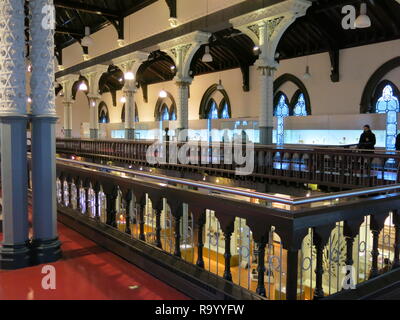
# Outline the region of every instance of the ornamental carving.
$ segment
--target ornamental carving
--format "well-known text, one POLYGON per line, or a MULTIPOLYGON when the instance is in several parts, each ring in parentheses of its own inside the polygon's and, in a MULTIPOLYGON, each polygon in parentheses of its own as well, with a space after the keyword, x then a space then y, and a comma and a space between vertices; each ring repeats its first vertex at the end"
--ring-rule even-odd
MULTIPOLYGON (((32 75, 30 80, 32 100, 32 114, 39 115, 55 115, 56 113, 55 105, 54 76, 54 29, 48 28, 44 28, 42 24, 45 14, 41 12, 45 6, 53 6, 53 0, 36 0, 29 2, 30 11, 32 18, 30 24, 31 44, 32 75)), ((16 2, 20 1, 12 1, 16 2)))
POLYGON ((23 1, 7 0, 3 0, 0 9, 0 98, 0 113, 15 113, 26 114, 26 96, 25 65, 24 56, 25 48, 24 25, 24 12, 23 1))

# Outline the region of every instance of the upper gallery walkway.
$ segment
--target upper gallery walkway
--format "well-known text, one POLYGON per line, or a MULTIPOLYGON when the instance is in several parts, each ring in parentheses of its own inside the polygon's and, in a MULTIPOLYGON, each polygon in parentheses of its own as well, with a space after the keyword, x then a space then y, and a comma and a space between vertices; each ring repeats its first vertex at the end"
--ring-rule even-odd
POLYGON ((200 144, 195 141, 188 143, 184 162, 181 157, 171 157, 171 150, 182 149, 185 143, 165 142, 154 147, 154 141, 78 139, 58 138, 56 144, 58 153, 69 157, 77 156, 103 163, 111 162, 124 166, 136 167, 141 170, 145 167, 152 172, 163 169, 184 172, 194 172, 202 176, 204 181, 209 176, 264 182, 271 181, 299 184, 314 184, 342 189, 377 186, 398 183, 398 174, 400 155, 397 151, 355 149, 353 145, 341 147, 318 147, 307 145, 251 145, 253 146, 226 144, 200 144), (239 161, 233 156, 235 148, 239 148, 248 162, 253 161, 248 175, 237 175, 236 169, 244 167, 244 163, 239 161), (148 156, 150 151, 160 161, 149 160, 148 156))

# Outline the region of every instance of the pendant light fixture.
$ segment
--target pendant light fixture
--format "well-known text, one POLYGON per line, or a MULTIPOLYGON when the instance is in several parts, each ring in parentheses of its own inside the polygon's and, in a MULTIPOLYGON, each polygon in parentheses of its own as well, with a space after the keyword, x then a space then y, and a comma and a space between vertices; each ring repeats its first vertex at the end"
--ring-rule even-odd
POLYGON ((162 98, 166 98, 167 97, 167 93, 164 89, 159 92, 159 97, 162 98))
MULTIPOLYGON (((210 51, 209 45, 208 44, 205 48, 205 52, 202 58, 202 62, 209 63, 213 61, 213 57, 211 56, 210 51)), ((208 0, 206 2, 206 30, 208 26, 208 0)))
POLYGON ((208 44, 205 48, 205 53, 202 58, 202 62, 204 62, 208 63, 213 61, 213 57, 211 56, 210 51, 209 45, 208 44))
POLYGON ((120 99, 121 104, 122 103, 126 103, 126 97, 124 96, 123 95, 120 99))
POLYGON ((81 45, 84 46, 88 47, 92 45, 94 42, 93 38, 91 37, 90 36, 90 27, 86 26, 85 27, 85 36, 81 41, 81 45))
POLYGON ((303 79, 306 80, 310 79, 311 77, 310 69, 309 64, 309 53, 310 55, 309 46, 309 42, 308 33, 307 36, 307 48, 306 65, 306 69, 304 74, 303 75, 303 79))
POLYGON ((367 4, 365 3, 361 3, 360 8, 360 14, 355 21, 355 27, 358 28, 366 28, 371 27, 371 21, 368 15, 367 14, 367 4))
POLYGON ((303 79, 306 80, 310 79, 311 77, 310 68, 308 64, 307 63, 305 73, 303 75, 303 79))
MULTIPOLYGON (((224 90, 224 88, 222 84, 221 75, 221 71, 219 74, 219 79, 216 89, 220 91, 223 90, 224 90)), ((220 68, 221 70, 221 65, 220 68)))

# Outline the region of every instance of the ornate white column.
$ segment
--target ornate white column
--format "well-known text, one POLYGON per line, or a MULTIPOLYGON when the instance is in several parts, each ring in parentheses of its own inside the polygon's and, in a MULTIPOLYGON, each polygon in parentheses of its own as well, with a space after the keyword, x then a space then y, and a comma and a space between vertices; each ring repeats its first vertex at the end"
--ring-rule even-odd
POLYGON ((53 0, 37 0, 28 2, 32 18, 30 22, 32 73, 30 82, 32 102, 31 106, 32 128, 32 186, 33 220, 32 257, 33 262, 38 264, 56 261, 61 257, 61 244, 58 239, 57 224, 57 209, 56 200, 55 129, 56 119, 54 80, 54 11, 53 0))
POLYGON ((123 90, 124 95, 126 99, 125 108, 125 139, 135 139, 135 102, 134 95, 136 91, 136 74, 141 64, 148 59, 149 53, 143 52, 138 51, 131 54, 120 57, 113 60, 113 63, 117 66, 123 71, 125 79, 123 90))
POLYGON ((62 84, 64 96, 63 102, 64 108, 64 137, 67 138, 71 138, 72 136, 72 107, 74 103, 74 101, 72 98, 72 87, 75 81, 79 80, 79 75, 67 75, 67 76, 60 78, 59 81, 62 84))
POLYGON ((99 93, 99 81, 102 74, 108 70, 108 66, 104 65, 97 65, 84 70, 83 69, 82 73, 87 79, 89 83, 88 93, 89 103, 90 133, 90 139, 98 139, 99 122, 98 115, 98 107, 101 99, 101 95, 99 93))
POLYGON ((0 119, 1 141, 1 172, 2 192, 3 238, 0 249, 0 269, 14 269, 29 266, 27 199, 27 166, 26 133, 27 120, 26 109, 26 97, 25 64, 23 52, 25 51, 24 20, 24 0, 5 0, 1 2, 0 19, 0 119))
MULTIPOLYGON (((190 70, 190 65, 193 57, 202 44, 206 44, 211 35, 210 33, 195 31, 195 32, 161 43, 159 46, 161 50, 169 54, 175 63, 177 73, 174 79, 176 82, 178 90, 177 105, 177 122, 178 120, 177 137, 179 132, 188 128, 188 92, 192 79, 191 75, 189 74, 190 70)), ((181 140, 186 140, 185 137, 181 137, 181 140)))
POLYGON ((275 60, 276 49, 283 34, 286 30, 297 18, 305 15, 307 10, 311 6, 311 2, 304 0, 286 0, 286 1, 234 18, 230 20, 234 28, 238 29, 250 37, 259 48, 260 54, 258 59, 255 64, 260 73, 260 89, 259 122, 260 144, 272 144, 273 118, 273 98, 274 90, 273 85, 274 77, 274 73, 278 66, 278 64, 275 60))

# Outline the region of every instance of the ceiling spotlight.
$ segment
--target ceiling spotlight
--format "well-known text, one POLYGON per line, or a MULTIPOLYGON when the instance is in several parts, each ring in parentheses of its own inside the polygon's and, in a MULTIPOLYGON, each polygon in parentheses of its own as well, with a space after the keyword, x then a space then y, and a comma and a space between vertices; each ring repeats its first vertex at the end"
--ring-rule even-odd
POLYGON ((167 92, 165 90, 161 90, 159 94, 159 97, 162 98, 166 98, 167 96, 167 92))
POLYGON ((216 90, 221 90, 219 91, 224 90, 224 88, 222 84, 222 80, 220 79, 219 78, 219 82, 216 88, 218 89, 216 90))
POLYGON ((355 21, 355 27, 358 28, 367 28, 371 26, 371 21, 368 15, 367 14, 367 4, 365 3, 361 3, 360 10, 360 14, 355 21))
POLYGON ((88 89, 88 88, 85 82, 83 80, 80 84, 78 89, 80 90, 78 91, 87 91, 88 89))
POLYGON ((303 79, 307 80, 311 78, 311 75, 309 66, 307 64, 306 69, 306 70, 303 76, 303 79))
POLYGON ((256 45, 253 47, 253 50, 255 54, 259 54, 260 52, 260 47, 256 45))
POLYGON ((213 58, 210 53, 210 49, 208 45, 205 48, 205 53, 202 58, 202 62, 204 62, 208 63, 213 61, 213 58))
POLYGON ((124 96, 122 96, 120 100, 121 103, 126 103, 126 97, 124 96))
POLYGON ((91 37, 90 36, 90 27, 86 26, 85 29, 85 36, 81 41, 81 45, 84 46, 88 47, 92 45, 94 42, 93 38, 91 37))
POLYGON ((125 73, 124 76, 125 80, 134 80, 135 76, 134 76, 133 72, 129 71, 125 73))

